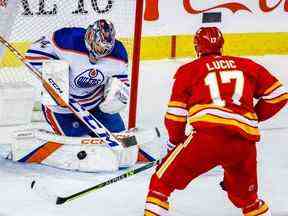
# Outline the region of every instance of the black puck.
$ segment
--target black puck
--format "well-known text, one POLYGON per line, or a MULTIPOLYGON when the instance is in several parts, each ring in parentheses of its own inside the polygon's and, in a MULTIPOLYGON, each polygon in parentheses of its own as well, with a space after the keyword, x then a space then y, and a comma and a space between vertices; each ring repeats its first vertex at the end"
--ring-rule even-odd
POLYGON ((86 158, 87 157, 87 153, 85 151, 81 151, 77 154, 77 158, 80 160, 82 160, 86 158))

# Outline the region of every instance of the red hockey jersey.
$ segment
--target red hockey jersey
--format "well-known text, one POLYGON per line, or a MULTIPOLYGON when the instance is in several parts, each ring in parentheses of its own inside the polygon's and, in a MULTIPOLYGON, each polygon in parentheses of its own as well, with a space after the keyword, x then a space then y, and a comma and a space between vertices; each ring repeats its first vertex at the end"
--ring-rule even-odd
POLYGON ((176 73, 171 97, 165 119, 165 124, 169 134, 170 142, 176 144, 182 142, 185 137, 185 127, 186 123, 191 124, 195 130, 210 129, 219 126, 229 130, 235 131, 248 139, 258 141, 260 137, 258 126, 258 122, 263 121, 271 117, 281 109, 286 104, 288 97, 287 93, 279 81, 263 67, 249 59, 237 57, 225 56, 205 56, 180 67, 176 73), (258 102, 254 106, 253 99, 258 99, 258 102))

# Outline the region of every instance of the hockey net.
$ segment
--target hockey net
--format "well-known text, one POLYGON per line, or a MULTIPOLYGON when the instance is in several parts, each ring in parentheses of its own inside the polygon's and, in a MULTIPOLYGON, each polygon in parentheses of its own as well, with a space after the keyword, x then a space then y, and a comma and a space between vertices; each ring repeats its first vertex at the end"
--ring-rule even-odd
MULTIPOLYGON (((64 0, 0 0, 0 35, 15 46, 20 52, 24 54, 32 42, 37 40, 43 36, 53 33, 56 30, 63 27, 86 27, 97 19, 103 18, 112 21, 116 30, 116 37, 123 42, 129 54, 130 66, 132 62, 131 58, 133 53, 135 28, 135 15, 137 0, 64 0)), ((41 87, 41 83, 32 76, 24 65, 13 56, 4 46, 0 45, 0 85, 12 83, 25 82, 35 87, 36 95, 36 103, 34 107, 35 111, 39 110, 39 106, 41 87)))

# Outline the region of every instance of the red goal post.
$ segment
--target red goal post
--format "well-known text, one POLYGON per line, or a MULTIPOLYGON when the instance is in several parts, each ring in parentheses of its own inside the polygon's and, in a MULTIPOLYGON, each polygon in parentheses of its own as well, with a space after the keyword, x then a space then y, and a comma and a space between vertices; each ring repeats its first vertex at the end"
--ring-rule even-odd
MULTIPOLYGON (((23 54, 24 54, 29 47, 31 43, 37 40, 42 36, 50 34, 54 31, 62 27, 87 27, 89 24, 97 19, 103 18, 108 19, 113 22, 116 29, 117 37, 123 42, 129 53, 129 65, 131 76, 131 92, 128 116, 128 128, 135 127, 136 123, 137 97, 140 54, 144 0, 67 0, 63 1, 59 0, 0 0, 0 35, 10 42, 23 54)), ((5 83, 23 81, 37 87, 37 97, 40 97, 40 93, 41 84, 30 75, 19 61, 6 49, 0 45, 0 84, 5 83)))
POLYGON ((128 124, 128 128, 132 128, 136 127, 137 109, 137 103, 139 76, 140 57, 141 45, 142 26, 143 18, 143 8, 144 0, 137 0, 136 6, 135 17, 135 28, 134 37, 134 48, 132 64, 131 79, 131 91, 130 95, 129 112, 128 124))

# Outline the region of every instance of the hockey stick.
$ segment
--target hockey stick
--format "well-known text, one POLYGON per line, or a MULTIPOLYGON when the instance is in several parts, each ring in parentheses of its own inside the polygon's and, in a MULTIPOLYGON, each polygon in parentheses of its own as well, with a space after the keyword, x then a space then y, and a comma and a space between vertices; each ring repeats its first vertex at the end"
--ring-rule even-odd
POLYGON ((35 77, 41 81, 43 86, 52 97, 58 105, 64 107, 68 107, 94 134, 98 137, 102 139, 114 150, 119 150, 124 149, 122 145, 98 120, 80 105, 78 102, 70 98, 68 103, 64 100, 63 91, 52 78, 43 79, 40 71, 25 60, 25 57, 7 41, 0 35, 0 42, 10 50, 35 76, 35 77))
MULTIPOLYGON (((151 162, 150 162, 142 166, 128 171, 116 177, 112 178, 108 180, 86 189, 76 193, 72 194, 68 196, 64 197, 57 196, 56 199, 56 204, 59 205, 69 202, 82 197, 92 192, 94 192, 104 187, 122 180, 129 177, 133 176, 139 173, 151 168, 161 161, 159 160, 151 162)), ((38 188, 34 185, 36 185, 36 181, 34 179, 31 184, 31 189, 38 188)), ((55 197, 53 196, 49 195, 49 197, 55 197)))

